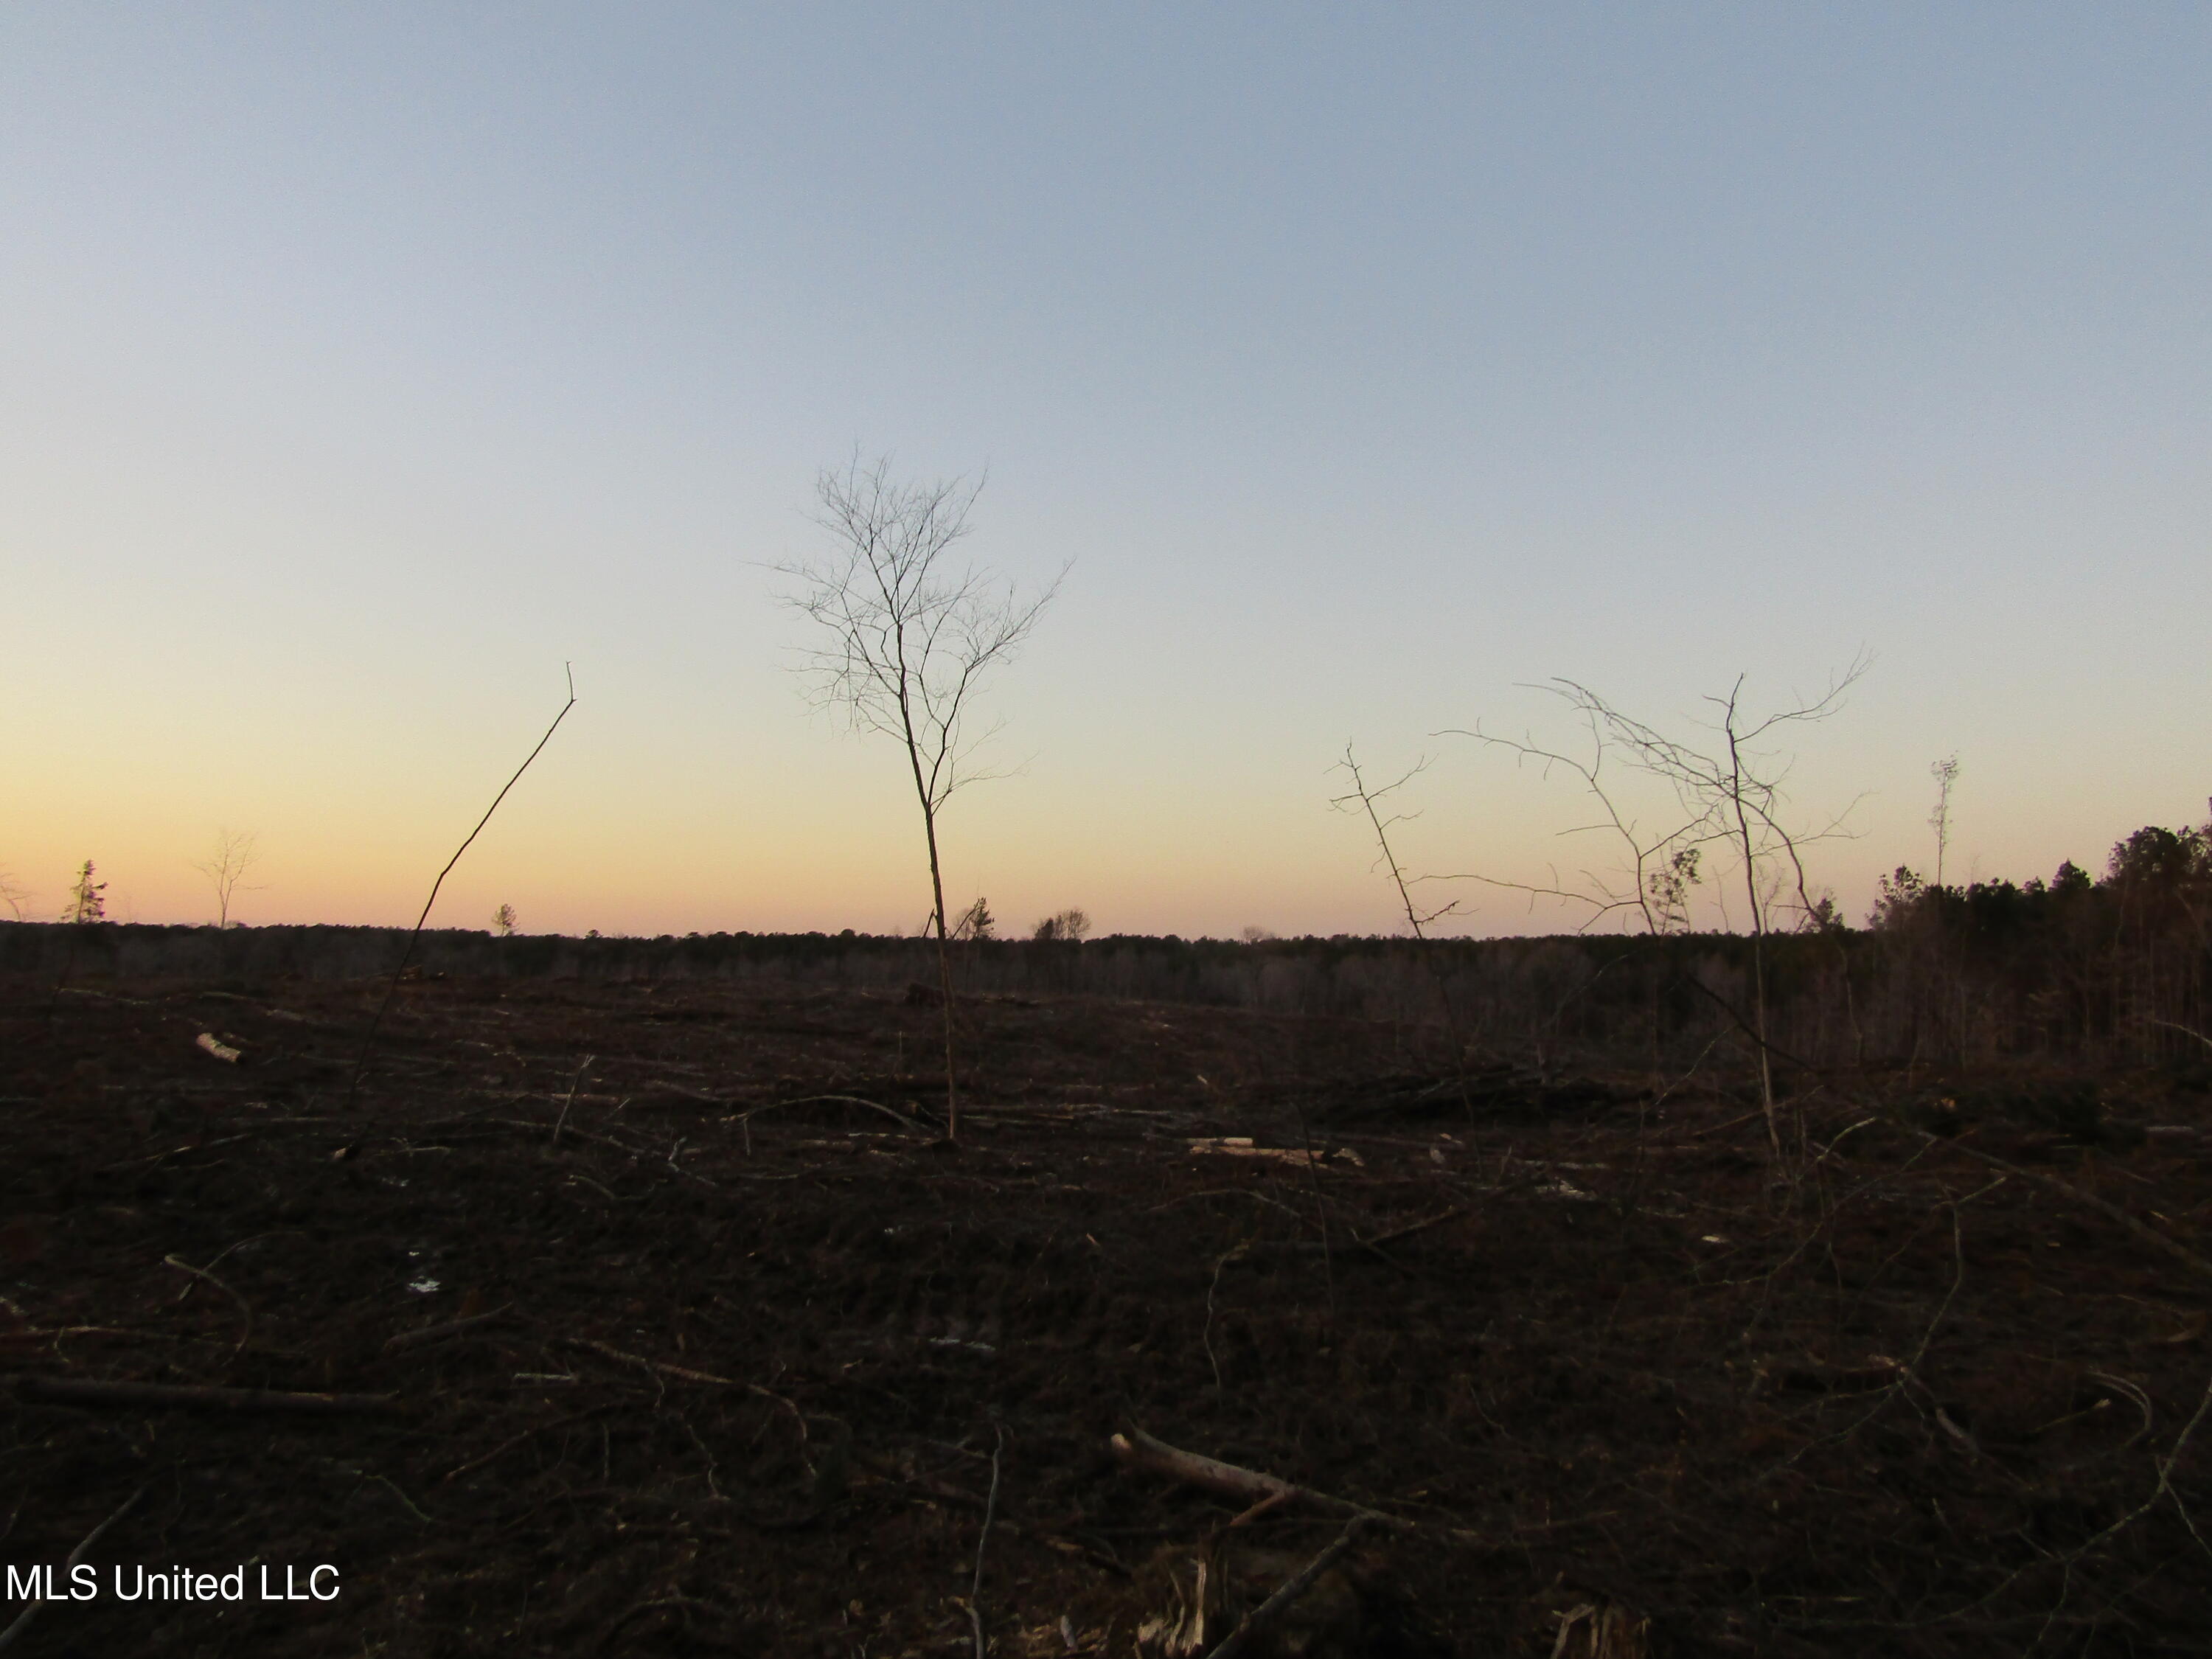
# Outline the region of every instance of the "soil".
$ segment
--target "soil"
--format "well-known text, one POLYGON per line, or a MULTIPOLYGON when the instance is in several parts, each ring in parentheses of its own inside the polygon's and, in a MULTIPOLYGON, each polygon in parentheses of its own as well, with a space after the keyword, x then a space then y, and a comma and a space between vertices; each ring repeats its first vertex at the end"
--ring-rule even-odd
MULTIPOLYGON (((1833 1077, 1792 1081, 1781 1181, 1754 1087, 1707 1064, 1688 1077, 1443 1067, 1393 1026, 1080 998, 965 1000, 961 1140, 944 1146, 939 1012, 924 996, 755 985, 419 980, 402 988, 356 1099, 348 1089, 380 983, 0 982, 0 1562, 55 1565, 138 1492, 94 1550, 99 1598, 40 1606, 15 1655, 953 1654, 1127 1653, 1170 1552, 1209 1540, 1241 1504, 1116 1463, 1109 1437, 1133 1429, 1408 1522, 1370 1550, 1358 1578, 1375 1607, 1356 1651, 1538 1655, 1602 1625, 1626 1654, 2212 1653, 2212 1454, 2204 1224, 2212 1216, 2212 1102, 2171 1077, 1833 1077), (54 1398, 53 1378, 343 1395, 335 1410, 54 1398), (247 1600, 117 1600, 139 1566, 246 1574, 247 1600), (260 1569, 309 1584, 334 1599, 260 1600, 260 1569)), ((1255 1540, 1294 1564, 1336 1538, 1342 1515, 1291 1502, 1249 1523, 1255 1540)))

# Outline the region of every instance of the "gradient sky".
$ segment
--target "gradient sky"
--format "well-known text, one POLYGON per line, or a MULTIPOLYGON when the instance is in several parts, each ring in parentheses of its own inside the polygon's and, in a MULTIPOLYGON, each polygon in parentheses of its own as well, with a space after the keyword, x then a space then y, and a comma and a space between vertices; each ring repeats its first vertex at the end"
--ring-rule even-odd
MULTIPOLYGON (((1591 861, 1571 794, 1441 729, 1572 735, 1528 684, 1566 675, 1665 725, 1736 679, 1771 705, 1873 653, 1845 711, 1798 744, 1793 789, 1808 823, 1859 803, 1814 872, 1858 915, 1881 870, 1933 864, 1931 761, 1960 756, 1950 873, 2025 877, 2103 856, 2131 828, 2203 821, 2212 782, 2212 11, 2180 6, 1447 8, 14 3, 0 25, 0 865, 47 915, 90 856, 118 918, 202 921, 212 904, 191 866, 224 824, 261 838, 245 921, 411 921, 431 878, 557 709, 573 660, 579 707, 449 882, 433 921, 479 927, 504 899, 527 930, 913 929, 928 908, 915 813, 896 755, 808 713, 789 666, 805 636, 766 567, 822 547, 807 515, 817 470, 861 449, 919 476, 989 470, 968 553, 1029 581, 1074 565, 1026 655, 990 688, 1007 777, 956 799, 945 824, 949 887, 1016 927, 1073 903, 1107 932, 1391 931, 1395 908, 1361 825, 1328 808, 1346 740, 1383 776, 1429 755, 1401 850, 1413 867, 1528 879, 1591 861)), ((1486 933, 1556 926, 1504 894, 1474 894, 1457 925, 1486 933)))

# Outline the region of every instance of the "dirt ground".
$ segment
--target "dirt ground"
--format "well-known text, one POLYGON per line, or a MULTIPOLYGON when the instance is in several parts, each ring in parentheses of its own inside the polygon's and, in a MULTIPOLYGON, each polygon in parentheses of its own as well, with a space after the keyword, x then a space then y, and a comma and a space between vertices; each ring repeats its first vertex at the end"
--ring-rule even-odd
MULTIPOLYGON (((1713 1073, 1541 1078, 1500 1064, 1462 1079, 1389 1028, 1099 1000, 991 1000, 963 1006, 969 1072, 962 1146, 941 1146, 936 1009, 894 994, 690 984, 428 981, 404 988, 357 1103, 345 1094, 378 985, 0 984, 0 1563, 56 1565, 137 1492, 94 1550, 99 1599, 43 1604, 10 1655, 937 1654, 1126 1654, 1160 1597, 1158 1554, 1201 1544, 1242 1505, 1116 1463, 1109 1437, 1134 1429, 1409 1522, 1365 1557, 1366 1653, 1577 1654, 1607 1608, 1614 1655, 2212 1653, 2211 1278, 2155 1241, 2212 1250, 2212 1103, 2185 1077, 1796 1079, 1807 1148, 1778 1182, 1755 1091, 1713 1073), (331 1411, 57 1399, 52 1378, 384 1396, 331 1411), (109 1575, 135 1565, 248 1574, 249 1600, 118 1601, 109 1575), (258 1569, 337 1569, 334 1600, 260 1601, 258 1569)), ((1293 1565, 1336 1536, 1340 1518, 1292 1502, 1246 1528, 1293 1565)))

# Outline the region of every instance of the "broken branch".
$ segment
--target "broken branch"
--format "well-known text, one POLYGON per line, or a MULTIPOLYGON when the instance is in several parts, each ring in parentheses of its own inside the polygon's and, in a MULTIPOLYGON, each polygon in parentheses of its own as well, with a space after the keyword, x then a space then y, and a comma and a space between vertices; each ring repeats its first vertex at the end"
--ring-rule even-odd
POLYGON ((1237 1659, 1257 1632, 1278 1618, 1355 1546, 1362 1531, 1383 1522, 1385 1518, 1368 1510, 1354 1515, 1337 1538, 1257 1607, 1248 1613, 1213 1650, 1207 1659, 1237 1659))

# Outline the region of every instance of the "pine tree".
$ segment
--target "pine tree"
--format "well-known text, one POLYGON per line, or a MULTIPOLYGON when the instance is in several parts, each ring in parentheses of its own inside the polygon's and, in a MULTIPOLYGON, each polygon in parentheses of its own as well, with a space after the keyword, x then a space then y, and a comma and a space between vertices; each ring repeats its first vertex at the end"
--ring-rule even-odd
POLYGON ((84 861, 70 890, 70 903, 61 917, 64 921, 82 924, 105 920, 104 892, 107 883, 94 881, 94 864, 88 859, 84 861))

